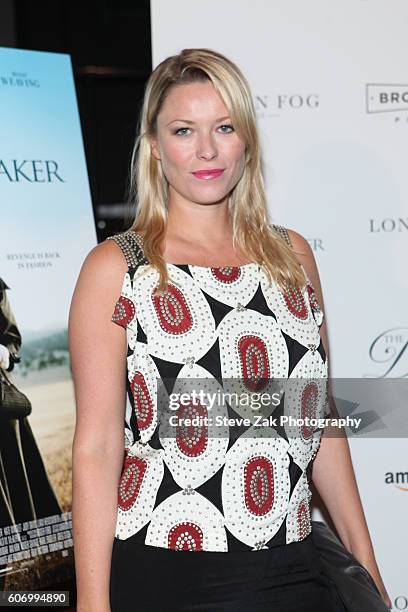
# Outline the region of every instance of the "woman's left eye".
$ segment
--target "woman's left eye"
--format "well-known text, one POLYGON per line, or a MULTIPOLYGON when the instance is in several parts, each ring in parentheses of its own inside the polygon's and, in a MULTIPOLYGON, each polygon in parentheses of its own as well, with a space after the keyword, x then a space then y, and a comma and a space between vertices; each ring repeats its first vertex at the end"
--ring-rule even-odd
MULTIPOLYGON (((230 131, 234 131, 233 126, 229 124, 225 124, 219 127, 222 128, 229 128, 230 131)), ((231 133, 229 132, 223 132, 226 133, 231 133)))

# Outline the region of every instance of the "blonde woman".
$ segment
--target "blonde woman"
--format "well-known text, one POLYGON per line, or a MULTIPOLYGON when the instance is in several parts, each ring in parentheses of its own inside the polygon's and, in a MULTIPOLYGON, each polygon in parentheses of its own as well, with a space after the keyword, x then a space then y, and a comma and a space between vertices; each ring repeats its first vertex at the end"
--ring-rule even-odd
MULTIPOLYGON (((77 420, 73 450, 73 523, 79 612, 182 611, 206 610, 345 611, 338 593, 320 567, 310 517, 310 477, 324 500, 344 545, 369 569, 388 604, 389 600, 379 573, 356 484, 346 437, 305 430, 297 433, 277 424, 255 427, 255 411, 241 402, 184 402, 176 392, 193 380, 203 381, 205 389, 219 393, 234 386, 249 393, 270 390, 270 380, 291 381, 312 375, 317 380, 328 379, 328 347, 321 288, 313 252, 299 233, 269 222, 254 108, 248 84, 238 67, 220 53, 207 49, 186 49, 160 63, 148 79, 131 168, 131 199, 136 208, 133 226, 92 249, 82 265, 70 308, 69 337, 77 406, 77 420), (166 400, 176 395, 176 409, 167 411, 166 400)), ((282 415, 283 398, 278 404, 264 408, 266 417, 282 415)), ((301 401, 294 384, 284 403, 301 401)))

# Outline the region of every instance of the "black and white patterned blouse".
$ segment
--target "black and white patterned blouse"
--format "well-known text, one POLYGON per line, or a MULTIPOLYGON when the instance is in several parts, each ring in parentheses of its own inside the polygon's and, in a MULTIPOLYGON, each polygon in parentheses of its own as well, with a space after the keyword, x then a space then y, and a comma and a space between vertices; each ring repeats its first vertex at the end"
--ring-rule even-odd
MULTIPOLYGON (((220 551, 257 550, 304 539, 311 532, 309 469, 319 447, 322 430, 305 425, 256 423, 256 410, 245 402, 184 405, 170 411, 163 401, 163 388, 167 398, 190 380, 201 380, 205 389, 251 393, 268 390, 275 379, 286 385, 280 404, 262 408, 262 416, 273 417, 288 413, 299 416, 324 416, 327 396, 319 381, 327 379, 327 358, 318 332, 324 317, 306 272, 304 292, 291 288, 283 294, 273 282, 271 287, 264 272, 256 262, 232 267, 209 267, 167 263, 171 284, 163 296, 153 295, 159 276, 143 254, 143 237, 132 230, 110 236, 121 248, 129 264, 111 321, 127 329, 127 403, 125 413, 125 452, 118 494, 118 509, 115 538, 127 539, 147 545, 186 551, 220 551), (199 426, 190 427, 177 424, 169 428, 170 416, 193 416, 201 418, 199 426), (244 420, 249 418, 249 425, 238 427, 244 420)), ((290 244, 289 235, 284 227, 273 225, 274 230, 290 244)))

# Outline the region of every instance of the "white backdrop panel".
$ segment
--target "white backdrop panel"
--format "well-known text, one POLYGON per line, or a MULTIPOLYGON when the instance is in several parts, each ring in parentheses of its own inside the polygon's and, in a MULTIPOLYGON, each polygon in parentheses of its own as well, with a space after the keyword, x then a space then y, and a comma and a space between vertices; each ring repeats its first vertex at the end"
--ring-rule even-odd
MULTIPOLYGON (((208 0, 205 4, 188 0, 151 0, 153 65, 186 47, 208 47, 222 52, 238 64, 250 82, 257 111, 271 219, 296 230, 308 239, 315 252, 323 288, 330 341, 332 377, 408 377, 408 336, 407 313, 408 276, 405 269, 408 258, 408 182, 406 168, 408 156, 408 50, 407 39, 408 5, 406 1, 353 0, 331 3, 321 0, 273 0, 208 0)), ((408 609, 407 561, 408 537, 401 517, 406 516, 408 495, 407 440, 383 439, 353 439, 350 446, 379 566, 396 609, 408 609), (405 473, 406 483, 391 492, 384 476, 387 472, 405 473), (389 534, 387 542, 384 537, 385 526, 389 534)))

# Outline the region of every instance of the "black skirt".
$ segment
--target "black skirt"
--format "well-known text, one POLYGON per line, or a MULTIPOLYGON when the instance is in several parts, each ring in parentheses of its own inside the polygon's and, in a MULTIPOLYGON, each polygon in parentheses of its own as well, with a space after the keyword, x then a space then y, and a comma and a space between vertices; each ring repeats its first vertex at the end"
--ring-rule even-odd
POLYGON ((202 551, 198 552, 177 551, 136 543, 132 539, 124 540, 115 539, 113 543, 110 582, 110 598, 111 612, 177 611, 182 612, 238 610, 242 612, 268 611, 273 612, 345 612, 345 608, 333 583, 323 572, 320 566, 319 554, 314 545, 312 535, 310 533, 304 540, 257 551, 221 552, 202 551))

